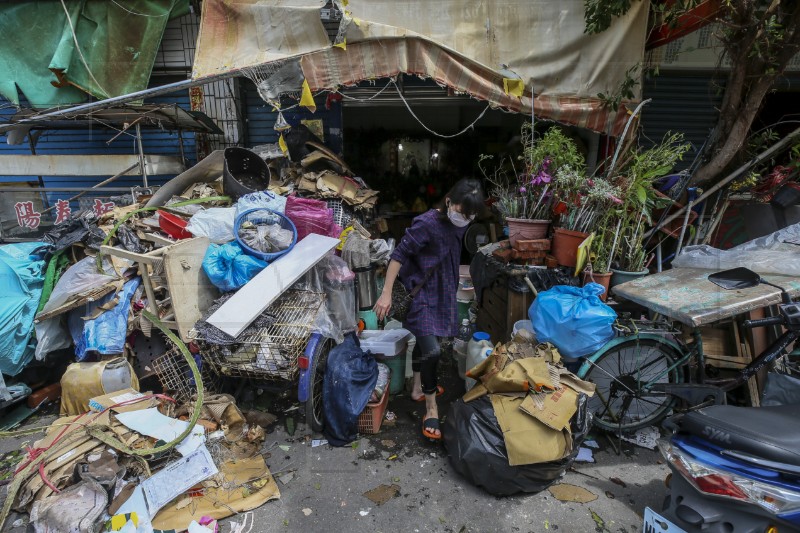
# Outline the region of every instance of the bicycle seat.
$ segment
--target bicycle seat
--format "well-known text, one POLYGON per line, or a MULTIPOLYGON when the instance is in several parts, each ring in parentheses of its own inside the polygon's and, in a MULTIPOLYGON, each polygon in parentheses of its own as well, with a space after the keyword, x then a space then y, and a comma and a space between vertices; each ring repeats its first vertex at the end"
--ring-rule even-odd
POLYGON ((767 460, 800 466, 800 448, 796 445, 800 437, 800 419, 797 415, 797 405, 761 407, 739 407, 724 405, 716 405, 685 414, 680 424, 682 431, 709 441, 726 450, 744 452, 767 460))

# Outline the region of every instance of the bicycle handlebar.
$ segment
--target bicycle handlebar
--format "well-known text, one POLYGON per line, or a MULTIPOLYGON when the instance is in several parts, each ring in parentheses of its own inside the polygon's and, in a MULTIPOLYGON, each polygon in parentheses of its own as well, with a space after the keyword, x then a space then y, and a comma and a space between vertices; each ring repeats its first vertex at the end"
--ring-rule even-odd
POLYGON ((748 328, 763 327, 776 325, 780 325, 784 324, 784 318, 781 316, 774 316, 760 319, 746 320, 742 323, 743 327, 748 328))

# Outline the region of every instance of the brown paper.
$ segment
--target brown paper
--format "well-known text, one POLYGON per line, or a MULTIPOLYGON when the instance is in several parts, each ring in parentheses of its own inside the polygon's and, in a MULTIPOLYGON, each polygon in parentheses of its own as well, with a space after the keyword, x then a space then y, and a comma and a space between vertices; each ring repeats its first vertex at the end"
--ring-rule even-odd
POLYGON ((572 449, 568 431, 555 431, 536 419, 523 412, 520 408, 523 400, 499 395, 490 395, 494 410, 504 437, 510 465, 514 466, 531 464, 556 460, 563 458, 572 449))
POLYGON ((560 383, 569 387, 579 393, 583 393, 590 397, 594 395, 596 387, 595 383, 588 382, 580 379, 572 373, 563 368, 559 370, 560 374, 560 383))
POLYGON ((251 458, 227 462, 218 467, 224 479, 222 487, 204 488, 202 496, 192 497, 191 505, 177 509, 184 495, 178 497, 160 511, 154 518, 152 522, 154 529, 183 531, 193 519, 199 521, 204 515, 219 520, 243 512, 254 509, 273 499, 281 498, 279 489, 262 456, 257 455, 251 458), (266 484, 259 488, 254 487, 259 479, 267 480, 266 484), (229 491, 223 487, 232 487, 229 491))
POLYGON ((571 419, 577 410, 577 402, 578 394, 568 387, 564 387, 554 392, 543 396, 543 408, 539 409, 535 404, 533 399, 529 396, 525 398, 520 406, 522 411, 533 417, 555 430, 560 431, 568 426, 571 419))

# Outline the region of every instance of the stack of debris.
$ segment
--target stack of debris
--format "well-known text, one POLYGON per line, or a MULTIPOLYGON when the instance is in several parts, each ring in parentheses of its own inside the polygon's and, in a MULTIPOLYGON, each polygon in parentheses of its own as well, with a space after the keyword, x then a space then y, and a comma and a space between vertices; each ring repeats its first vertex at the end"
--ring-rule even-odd
POLYGON ((506 495, 522 492, 537 492, 545 489, 561 477, 575 459, 579 448, 591 425, 591 415, 586 411, 587 399, 594 394, 594 385, 583 381, 562 366, 559 351, 549 343, 533 345, 518 338, 519 342, 496 346, 490 355, 466 374, 479 382, 454 405, 443 432, 454 468, 472 482, 493 494, 506 495))
POLYGON ((509 262, 533 266, 537 266, 544 265, 549 251, 551 247, 551 243, 550 239, 534 239, 530 240, 517 240, 512 247, 510 240, 500 241, 493 251, 493 256, 505 263, 509 262))

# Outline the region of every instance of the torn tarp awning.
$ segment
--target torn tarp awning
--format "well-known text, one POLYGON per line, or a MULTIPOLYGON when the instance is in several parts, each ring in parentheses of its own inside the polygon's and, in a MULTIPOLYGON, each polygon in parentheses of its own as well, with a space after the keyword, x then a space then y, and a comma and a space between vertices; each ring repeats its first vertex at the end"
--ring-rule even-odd
POLYGON ((345 14, 335 47, 323 35, 322 21, 314 14, 323 4, 313 0, 242 0, 233 4, 222 0, 205 0, 193 74, 195 78, 220 74, 288 60, 299 60, 311 90, 331 89, 402 72, 433 78, 436 82, 499 107, 530 114, 532 89, 536 116, 616 135, 621 132, 627 111, 623 105, 617 113, 602 105, 598 93, 614 94, 625 79, 630 68, 642 62, 649 2, 635 2, 625 16, 615 20, 610 29, 598 35, 584 34, 584 0, 565 0, 556 4, 543 0, 509 0, 501 2, 483 2, 476 0, 444 0, 423 3, 407 0, 350 0, 344 8, 345 14), (521 97, 506 93, 508 70, 521 79, 525 91, 521 97))
POLYGON ((20 104, 20 91, 35 109, 84 102, 88 94, 101 99, 136 92, 147 87, 157 52, 169 18, 189 13, 189 0, 127 0, 123 2, 110 2, 106 0, 64 0, 45 2, 5 2, 0 5, 0 29, 4 43, 0 58, 0 95, 16 105, 20 104))

